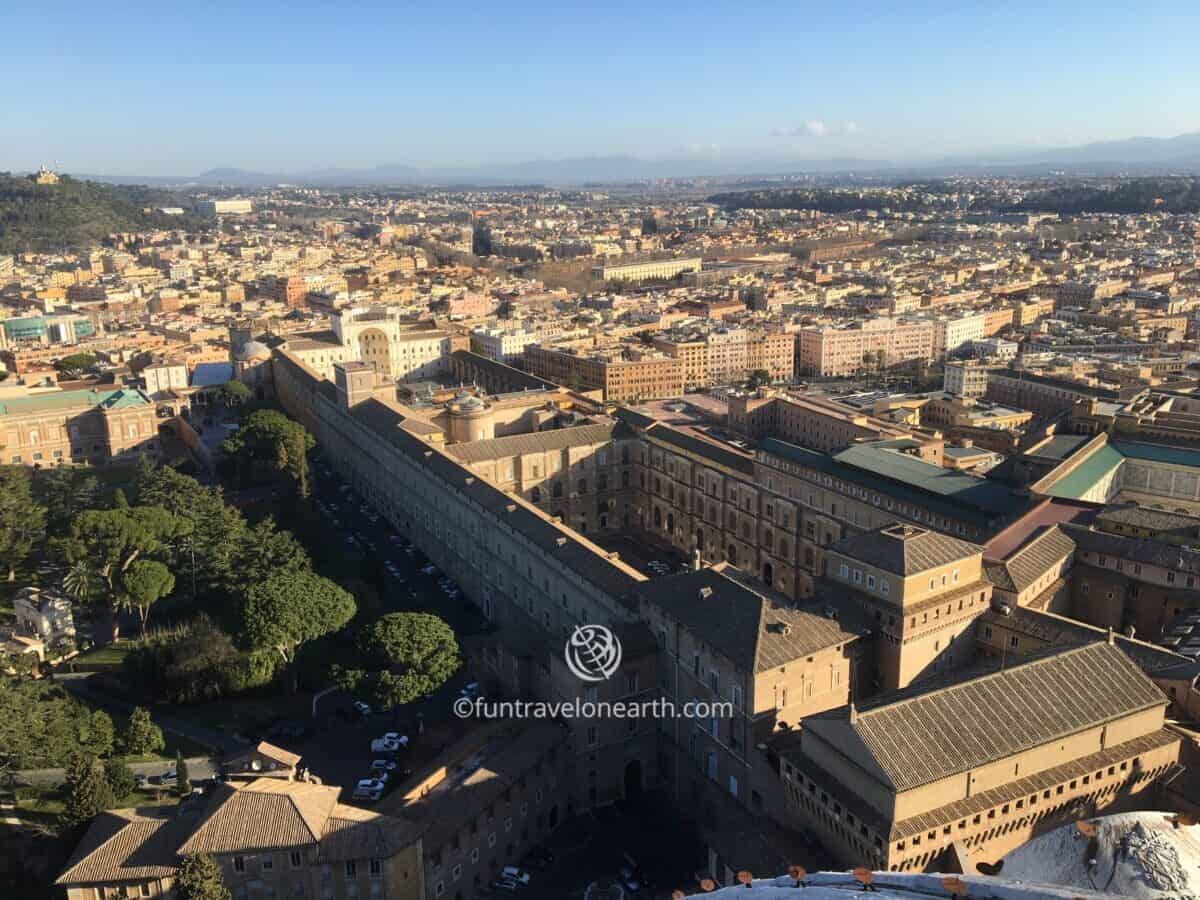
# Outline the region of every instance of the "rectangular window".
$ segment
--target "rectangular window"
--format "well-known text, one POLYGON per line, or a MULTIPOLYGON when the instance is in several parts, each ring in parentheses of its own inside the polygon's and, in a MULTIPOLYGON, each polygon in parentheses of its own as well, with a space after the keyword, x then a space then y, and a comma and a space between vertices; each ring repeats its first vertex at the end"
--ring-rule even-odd
POLYGON ((345 874, 346 878, 357 878, 357 869, 355 861, 347 861, 345 864, 345 874))

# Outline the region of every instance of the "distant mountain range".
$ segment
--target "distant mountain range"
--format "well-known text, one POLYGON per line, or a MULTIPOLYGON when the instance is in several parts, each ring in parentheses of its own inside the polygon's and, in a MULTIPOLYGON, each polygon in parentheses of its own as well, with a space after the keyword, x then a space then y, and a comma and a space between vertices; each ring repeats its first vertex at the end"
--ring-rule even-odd
POLYGON ((293 173, 266 173, 233 168, 216 168, 194 176, 151 177, 131 175, 81 175, 77 177, 112 183, 189 187, 261 188, 279 184, 322 186, 375 186, 539 184, 574 185, 679 178, 797 174, 825 175, 851 173, 889 177, 934 177, 958 173, 1035 175, 1063 171, 1079 174, 1200 174, 1200 131, 1169 138, 1140 137, 1053 149, 1009 148, 992 152, 901 162, 853 158, 809 159, 760 158, 737 160, 692 159, 648 160, 622 155, 542 160, 466 168, 421 168, 400 164, 388 164, 365 169, 329 168, 293 173))

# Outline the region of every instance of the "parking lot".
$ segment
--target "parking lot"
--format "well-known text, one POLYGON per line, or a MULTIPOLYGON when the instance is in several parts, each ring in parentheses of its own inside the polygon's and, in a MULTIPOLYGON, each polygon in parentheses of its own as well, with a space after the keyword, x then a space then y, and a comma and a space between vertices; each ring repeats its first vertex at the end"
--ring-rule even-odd
POLYGON ((660 543, 652 536, 639 532, 636 536, 628 534, 594 536, 592 539, 606 550, 618 552, 622 561, 651 578, 677 573, 688 566, 689 561, 681 552, 664 543, 660 543))
MULTIPOLYGON (((302 765, 326 783, 343 787, 342 802, 351 801, 356 783, 371 776, 371 765, 377 758, 393 761, 396 767, 387 771, 387 793, 404 780, 404 772, 419 770, 472 727, 452 714, 452 703, 475 678, 465 667, 439 690, 421 700, 387 712, 373 711, 365 716, 353 706, 366 699, 335 690, 316 699, 316 717, 284 721, 265 737, 272 742, 303 757, 302 765), (371 743, 389 732, 408 737, 407 746, 395 752, 372 752, 371 743)), ((312 502, 319 516, 325 547, 318 548, 326 557, 335 556, 340 568, 352 573, 375 564, 381 567, 380 612, 418 611, 434 613, 447 622, 459 636, 479 631, 486 621, 459 589, 439 573, 429 574, 426 558, 331 472, 325 462, 314 461, 312 502)))

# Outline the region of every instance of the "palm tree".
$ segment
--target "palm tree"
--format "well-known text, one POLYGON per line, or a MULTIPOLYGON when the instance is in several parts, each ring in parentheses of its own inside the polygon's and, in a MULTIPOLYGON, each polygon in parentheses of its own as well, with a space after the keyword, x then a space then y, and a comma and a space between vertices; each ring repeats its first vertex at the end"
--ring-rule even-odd
POLYGON ((96 576, 87 560, 80 560, 72 565, 63 578, 63 588, 66 593, 75 600, 85 604, 91 599, 95 585, 96 576))

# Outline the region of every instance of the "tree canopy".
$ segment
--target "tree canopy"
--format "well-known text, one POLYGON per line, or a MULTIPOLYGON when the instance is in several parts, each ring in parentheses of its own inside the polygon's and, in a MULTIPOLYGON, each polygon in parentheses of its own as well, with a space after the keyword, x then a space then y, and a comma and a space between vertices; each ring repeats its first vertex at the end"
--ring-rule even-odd
POLYGON ((6 567, 9 582, 15 580, 15 569, 26 560, 33 548, 43 537, 46 520, 46 509, 34 499, 29 471, 21 466, 8 466, 0 468, 0 563, 6 567))
POLYGON ((184 857, 178 869, 174 884, 174 893, 177 900, 232 900, 232 894, 225 885, 220 868, 211 856, 201 855, 189 855, 184 857))
POLYGON ((400 612, 385 615, 362 630, 358 646, 371 667, 379 670, 373 678, 375 699, 383 706, 388 707, 410 702, 435 691, 456 672, 460 664, 459 648, 453 630, 439 617, 430 613, 400 612))
POLYGON ((143 634, 145 633, 150 607, 174 589, 175 579, 171 572, 163 563, 148 559, 136 559, 126 568, 122 576, 122 584, 127 603, 138 610, 143 634))
POLYGON ((243 634, 247 644, 257 648, 270 648, 278 652, 285 663, 293 662, 296 649, 301 644, 342 628, 354 615, 356 608, 354 598, 334 582, 308 571, 293 571, 274 574, 261 582, 250 586, 246 593, 243 609, 243 634))
POLYGON ((66 771, 66 799, 60 818, 60 824, 67 831, 77 830, 88 823, 99 812, 112 807, 115 802, 111 786, 95 756, 80 752, 72 757, 66 771))
POLYGON ((63 357, 53 363, 54 368, 61 373, 75 375, 96 365, 98 359, 93 353, 81 352, 63 357))
POLYGON ((220 398, 224 405, 230 408, 240 407, 251 399, 252 393, 248 386, 238 380, 230 380, 221 386, 218 391, 220 398))
POLYGON ((315 445, 315 440, 300 423, 294 421, 276 410, 262 409, 253 412, 245 418, 240 428, 223 442, 222 449, 237 461, 239 474, 243 481, 248 481, 256 470, 264 468, 289 477, 294 480, 302 497, 307 495, 307 454, 315 445))
POLYGON ((122 742, 124 750, 128 755, 139 756, 159 752, 165 747, 165 741, 161 728, 154 724, 149 711, 143 707, 135 707, 131 713, 122 742))

